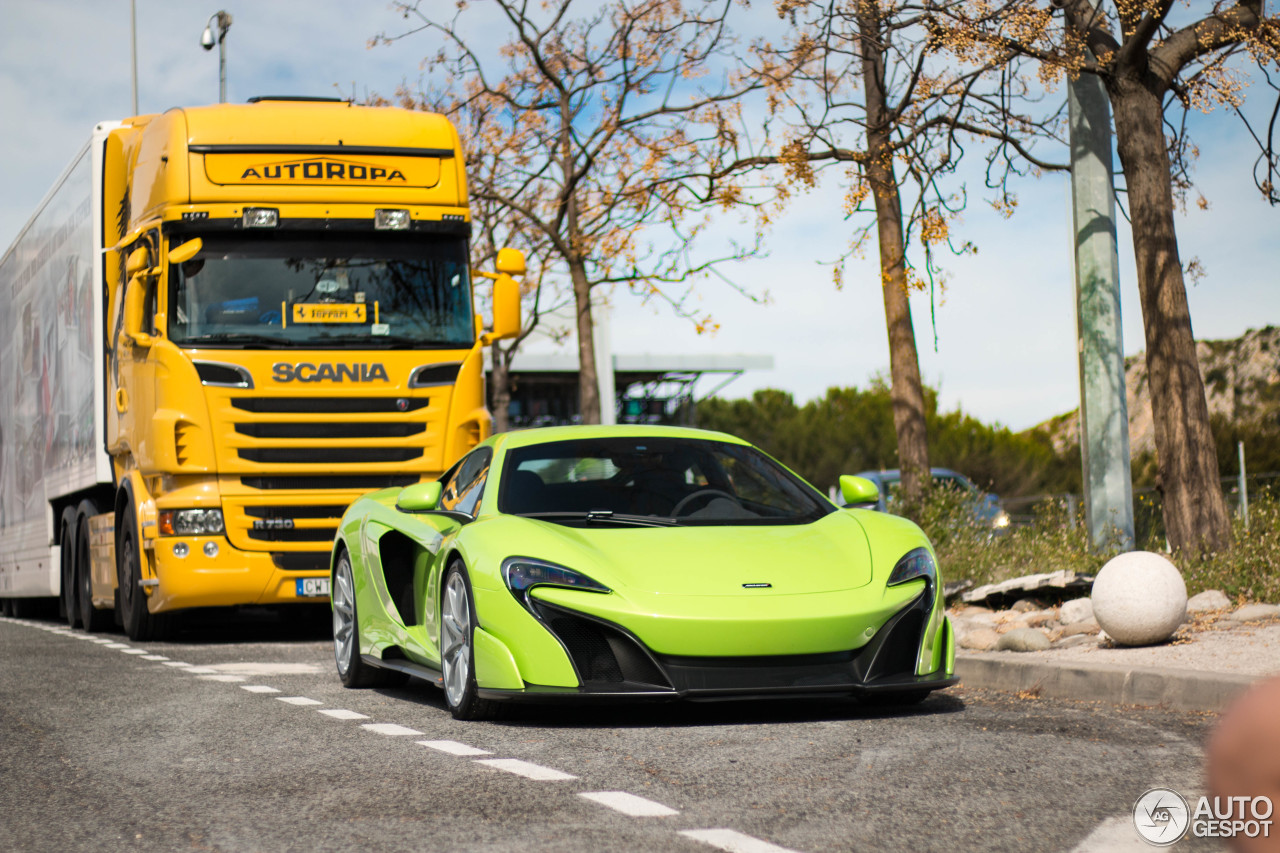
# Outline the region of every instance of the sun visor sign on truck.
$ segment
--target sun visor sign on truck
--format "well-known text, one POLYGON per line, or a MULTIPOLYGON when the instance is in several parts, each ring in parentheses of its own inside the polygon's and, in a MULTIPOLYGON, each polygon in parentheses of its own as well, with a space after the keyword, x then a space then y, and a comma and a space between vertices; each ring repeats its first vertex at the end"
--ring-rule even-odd
POLYGON ((377 148, 350 146, 312 146, 303 150, 278 151, 264 146, 192 145, 191 152, 204 154, 206 176, 210 182, 220 185, 361 187, 394 188, 432 188, 440 181, 441 157, 453 155, 448 149, 377 148))
POLYGON ((365 323, 367 318, 366 305, 358 303, 295 303, 292 307, 292 323, 365 323))

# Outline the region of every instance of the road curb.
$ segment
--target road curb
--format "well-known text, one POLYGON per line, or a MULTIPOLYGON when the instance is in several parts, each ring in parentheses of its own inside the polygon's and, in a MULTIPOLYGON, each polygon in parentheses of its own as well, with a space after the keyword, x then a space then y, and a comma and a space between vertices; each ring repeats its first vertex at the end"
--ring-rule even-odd
POLYGON ((963 686, 1013 692, 1034 692, 1039 696, 1124 704, 1158 706, 1185 711, 1220 711, 1261 677, 1167 668, 1148 668, 1099 663, 1028 661, 1011 657, 1014 653, 980 653, 957 656, 955 670, 963 686))

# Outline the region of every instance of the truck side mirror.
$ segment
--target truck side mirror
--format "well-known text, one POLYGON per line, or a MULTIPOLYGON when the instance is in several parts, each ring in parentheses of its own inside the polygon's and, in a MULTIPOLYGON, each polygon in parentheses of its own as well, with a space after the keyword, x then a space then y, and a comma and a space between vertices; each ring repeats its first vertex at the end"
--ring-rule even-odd
POLYGON ((487 337, 486 342, 514 337, 520 333, 520 298, 519 285, 512 276, 506 273, 500 273, 494 282, 493 295, 493 308, 494 316, 492 332, 487 337))
POLYGON ((526 266, 524 254, 519 250, 508 248, 503 248, 498 250, 495 262, 495 267, 499 273, 504 273, 511 276, 520 276, 526 273, 526 266))
POLYGON ((150 250, 145 246, 140 246, 132 251, 127 257, 125 264, 125 272, 127 277, 131 279, 151 266, 150 259, 150 250))
POLYGON ((171 265, 184 263, 192 258, 202 250, 202 238, 194 238, 170 250, 168 254, 168 261, 171 265))
POLYGON ((124 335, 137 345, 145 347, 151 346, 154 341, 153 336, 143 331, 144 315, 147 292, 146 284, 141 276, 134 275, 129 281, 126 292, 124 307, 124 335))

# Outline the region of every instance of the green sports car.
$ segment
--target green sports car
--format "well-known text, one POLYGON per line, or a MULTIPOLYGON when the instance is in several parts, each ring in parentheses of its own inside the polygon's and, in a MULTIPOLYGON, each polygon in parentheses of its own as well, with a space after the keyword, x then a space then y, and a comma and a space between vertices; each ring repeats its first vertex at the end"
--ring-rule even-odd
MULTIPOLYGON (((337 531, 332 558, 333 629, 338 673, 347 687, 386 685, 416 675, 441 687, 450 712, 459 719, 489 718, 503 701, 536 701, 850 695, 914 702, 954 682, 954 637, 944 613, 936 559, 924 532, 905 519, 865 509, 842 509, 749 443, 725 434, 683 428, 620 426, 535 429, 496 435, 471 450, 437 481, 371 493, 351 504, 337 531)), ((874 484, 846 476, 840 484, 849 505, 876 500, 874 484)))

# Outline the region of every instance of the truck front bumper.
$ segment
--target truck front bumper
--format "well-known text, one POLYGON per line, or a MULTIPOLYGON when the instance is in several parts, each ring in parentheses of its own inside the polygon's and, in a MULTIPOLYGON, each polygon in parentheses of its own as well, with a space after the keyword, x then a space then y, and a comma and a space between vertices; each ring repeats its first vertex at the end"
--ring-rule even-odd
POLYGON ((156 537, 150 553, 157 583, 148 589, 148 610, 154 613, 187 608, 254 604, 263 605, 328 602, 327 550, 317 553, 317 562, 325 563, 326 567, 297 570, 282 568, 270 552, 241 550, 234 547, 223 536, 156 537))

